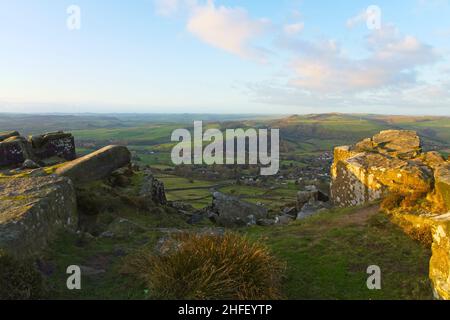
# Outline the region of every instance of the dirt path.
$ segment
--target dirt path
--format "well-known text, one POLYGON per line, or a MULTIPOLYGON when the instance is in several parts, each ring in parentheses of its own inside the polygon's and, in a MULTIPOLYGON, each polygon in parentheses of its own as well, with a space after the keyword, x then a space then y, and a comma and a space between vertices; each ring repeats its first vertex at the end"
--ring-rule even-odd
POLYGON ((335 221, 337 225, 341 226, 352 225, 363 225, 367 223, 370 218, 377 214, 380 210, 380 206, 377 204, 378 205, 373 205, 356 210, 350 214, 346 215, 344 215, 335 221))

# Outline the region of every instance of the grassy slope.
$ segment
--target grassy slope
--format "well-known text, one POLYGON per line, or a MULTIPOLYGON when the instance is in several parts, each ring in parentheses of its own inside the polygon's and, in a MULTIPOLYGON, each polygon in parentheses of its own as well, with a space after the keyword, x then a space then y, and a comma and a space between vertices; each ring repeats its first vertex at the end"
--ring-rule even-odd
MULTIPOLYGON (((258 241, 264 241, 272 249, 273 253, 288 264, 287 276, 284 282, 284 293, 286 298, 293 299, 432 299, 427 273, 430 251, 419 244, 411 240, 374 209, 361 208, 332 211, 288 226, 246 229, 239 231, 258 241), (382 291, 369 291, 366 287, 366 268, 373 264, 379 265, 382 270, 382 291)), ((153 248, 162 233, 151 228, 164 225, 183 229, 190 228, 177 218, 152 216, 133 213, 124 213, 124 217, 138 223, 143 229, 124 239, 103 239, 91 240, 81 246, 76 235, 63 234, 55 241, 47 252, 47 263, 54 266, 54 272, 47 282, 52 284, 52 298, 76 299, 142 299, 146 297, 145 288, 142 284, 120 273, 120 269, 123 259, 119 253, 123 251, 129 253, 144 246, 153 248), (68 291, 65 287, 66 276, 65 268, 72 264, 92 266, 105 269, 105 274, 83 277, 81 291, 68 291)))
POLYGON ((268 228, 254 227, 247 232, 251 237, 265 241, 275 254, 288 262, 288 270, 285 282, 285 293, 288 299, 431 299, 432 295, 428 278, 428 262, 431 254, 428 249, 410 239, 375 208, 344 209, 322 214, 286 227, 268 228), (382 291, 369 291, 366 286, 367 275, 366 270, 369 265, 379 265, 382 271, 382 291))

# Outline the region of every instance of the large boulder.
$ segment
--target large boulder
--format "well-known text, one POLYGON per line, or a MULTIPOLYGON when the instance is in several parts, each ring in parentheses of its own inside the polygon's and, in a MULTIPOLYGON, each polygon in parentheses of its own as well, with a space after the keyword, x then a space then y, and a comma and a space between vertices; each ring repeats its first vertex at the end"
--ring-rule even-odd
POLYGON ((372 138, 373 146, 376 151, 380 153, 389 155, 397 158, 404 159, 411 159, 417 157, 422 151, 420 139, 415 131, 395 130, 386 130, 388 131, 383 131, 376 135, 372 138))
POLYGON ((64 159, 68 161, 74 160, 76 157, 75 144, 73 135, 69 133, 65 133, 60 131, 60 132, 49 133, 42 135, 32 136, 30 140, 33 150, 33 154, 39 159, 47 159, 53 157, 59 157, 64 159))
POLYGON ((331 200, 338 206, 351 206, 363 204, 379 199, 391 194, 393 199, 400 199, 399 205, 394 204, 393 208, 388 209, 394 222, 398 223, 408 234, 427 243, 432 243, 432 257, 430 261, 430 276, 436 296, 443 299, 450 299, 450 212, 450 164, 437 152, 421 153, 420 141, 417 135, 411 131, 400 131, 393 130, 382 132, 372 138, 366 139, 353 146, 336 147, 332 170, 331 200))
POLYGON ((433 240, 432 249, 432 256, 430 262, 430 278, 432 282, 436 298, 447 300, 450 300, 450 214, 446 214, 438 217, 433 218, 432 231, 433 240))
POLYGON ((390 193, 395 193, 405 195, 424 195, 433 190, 434 177, 432 169, 424 163, 423 159, 417 158, 420 154, 420 141, 418 137, 413 135, 411 131, 385 131, 371 139, 367 139, 354 146, 339 147, 335 149, 335 156, 331 172, 332 179, 331 190, 331 199, 337 206, 354 206, 377 200, 390 193), (397 136, 399 142, 394 141, 397 136))
POLYGON ((0 132, 0 142, 1 142, 7 139, 12 137, 16 137, 20 136, 19 132, 15 131, 11 131, 7 132, 0 132))
POLYGON ((214 220, 220 225, 225 227, 244 226, 255 224, 257 220, 268 218, 268 213, 267 209, 261 206, 243 201, 236 197, 226 195, 216 191, 213 195, 213 201, 211 211, 214 216, 214 220))
POLYGON ((0 167, 6 166, 17 165, 21 165, 26 159, 30 157, 29 147, 28 147, 26 139, 22 137, 14 135, 4 139, 3 141, 0 141, 0 167))
POLYGON ((307 203, 312 203, 318 201, 319 193, 320 192, 316 189, 310 189, 312 190, 300 191, 297 194, 296 208, 299 212, 307 203))
POLYGON ((11 254, 20 258, 29 256, 40 252, 61 228, 75 229, 77 225, 76 198, 72 182, 66 178, 51 176, 45 177, 0 179, 0 248, 11 254))
POLYGON ((131 158, 130 150, 123 146, 108 146, 97 151, 85 156, 69 162, 56 170, 57 175, 68 177, 75 183, 86 183, 105 178, 111 175, 111 173, 118 169, 130 164, 131 158))
POLYGON ((20 135, 17 131, 12 131, 13 132, 0 133, 0 167, 7 166, 17 166, 22 164, 25 160, 29 159, 39 163, 43 162, 44 163, 51 158, 57 158, 58 162, 74 160, 76 156, 74 139, 71 134, 62 132, 49 133, 37 136, 33 136, 28 140, 20 135))
POLYGON ((435 189, 437 198, 437 202, 442 208, 442 210, 450 212, 450 164, 449 164, 438 167, 435 171, 434 175, 435 181, 435 189))

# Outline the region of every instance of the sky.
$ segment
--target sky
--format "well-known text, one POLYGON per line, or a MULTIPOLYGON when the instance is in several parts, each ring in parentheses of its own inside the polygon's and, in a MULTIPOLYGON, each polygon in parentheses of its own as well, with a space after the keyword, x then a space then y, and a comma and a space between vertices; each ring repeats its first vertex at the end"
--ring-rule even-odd
POLYGON ((59 113, 91 112, 96 113, 252 113, 297 114, 331 112, 430 115, 450 115, 450 0, 352 0, 342 1, 316 0, 132 0, 70 0, 0 0, 0 112, 59 113))

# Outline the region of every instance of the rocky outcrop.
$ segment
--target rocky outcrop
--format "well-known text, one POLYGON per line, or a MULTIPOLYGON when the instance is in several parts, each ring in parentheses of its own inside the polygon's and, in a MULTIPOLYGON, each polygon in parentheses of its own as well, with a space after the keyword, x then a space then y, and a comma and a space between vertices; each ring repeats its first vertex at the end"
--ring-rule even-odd
POLYGON ((324 211, 330 208, 329 202, 329 197, 314 186, 307 186, 304 191, 299 191, 297 194, 297 201, 296 205, 297 213, 296 217, 298 221, 309 217, 316 214, 324 211))
POLYGON ((163 183, 154 177, 151 171, 145 171, 143 181, 140 191, 140 196, 149 199, 154 203, 160 205, 167 205, 167 200, 165 192, 165 187, 163 183))
POLYGON ((442 211, 450 211, 450 164, 446 164, 436 168, 434 175, 435 183, 435 189, 436 203, 440 205, 442 211))
POLYGON ((76 155, 74 139, 71 134, 61 132, 49 133, 38 136, 34 136, 29 139, 24 138, 16 131, 12 131, 13 132, 0 133, 0 167, 9 166, 18 166, 28 159, 38 162, 54 157, 60 158, 64 161, 76 159, 76 155))
POLYGON ((33 136, 30 139, 33 150, 34 155, 39 159, 45 159, 50 158, 56 156, 68 161, 74 160, 76 157, 74 138, 72 134, 61 132, 56 132, 54 133, 48 133, 43 135, 33 136))
POLYGON ((47 177, 0 179, 0 248, 17 257, 26 257, 40 252, 57 232, 62 228, 75 229, 77 225, 76 200, 74 188, 70 179, 52 176, 47 177))
POLYGON ((450 212, 450 164, 437 152, 422 153, 419 138, 415 132, 390 130, 382 132, 372 138, 364 140, 354 146, 336 147, 334 154, 334 161, 332 167, 331 199, 336 206, 353 206, 363 204, 389 196, 393 199, 400 199, 389 202, 394 207, 386 209, 392 216, 394 222, 398 223, 409 234, 425 242, 432 243, 432 257, 430 261, 430 277, 437 298, 450 299, 450 212))
POLYGON ((111 175, 111 173, 118 169, 129 165, 131 160, 131 155, 129 149, 123 146, 108 146, 97 151, 67 163, 57 169, 55 173, 58 175, 68 177, 75 183, 86 183, 106 178, 111 175))
POLYGON ((242 226, 255 225, 257 220, 267 218, 268 214, 267 209, 261 206, 243 201, 236 197, 226 195, 219 192, 214 192, 212 206, 210 209, 210 217, 218 224, 225 227, 242 226))
POLYGON ((354 146, 336 147, 331 173, 332 178, 331 191, 331 199, 337 206, 354 206, 380 199, 391 192, 405 195, 425 195, 434 189, 433 167, 428 166, 423 156, 420 152, 420 141, 417 135, 410 131, 390 131, 384 131, 370 139, 366 139, 354 146))
POLYGON ((19 132, 15 131, 11 131, 9 132, 1 132, 0 135, 0 142, 1 142, 7 139, 12 137, 16 137, 20 136, 19 132))
POLYGON ((436 298, 446 300, 450 300, 450 214, 439 216, 440 217, 433 218, 432 233, 433 237, 432 252, 432 256, 430 262, 430 278, 432 282, 436 298))
POLYGON ((22 137, 18 136, 12 136, 7 138, 0 142, 0 167, 14 165, 18 165, 23 163, 30 156, 29 151, 29 146, 26 139, 22 137))

